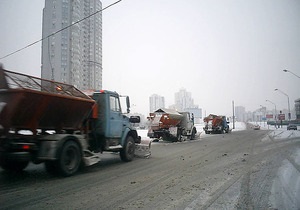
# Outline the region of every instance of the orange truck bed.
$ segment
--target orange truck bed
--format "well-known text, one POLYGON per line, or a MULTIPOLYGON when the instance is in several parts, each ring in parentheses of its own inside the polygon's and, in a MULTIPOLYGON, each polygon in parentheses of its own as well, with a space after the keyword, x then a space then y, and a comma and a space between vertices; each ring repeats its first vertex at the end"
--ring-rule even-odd
POLYGON ((35 134, 37 129, 52 130, 60 131, 61 130, 75 130, 80 128, 84 120, 91 111, 95 101, 81 92, 73 86, 65 84, 13 72, 0 68, 0 131, 7 133, 11 130, 30 130, 35 134))

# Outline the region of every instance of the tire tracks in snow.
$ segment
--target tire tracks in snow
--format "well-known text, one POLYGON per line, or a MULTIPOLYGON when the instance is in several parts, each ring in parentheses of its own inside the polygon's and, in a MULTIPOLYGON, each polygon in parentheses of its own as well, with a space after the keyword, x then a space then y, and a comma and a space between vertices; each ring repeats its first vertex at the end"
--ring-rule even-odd
POLYGON ((253 141, 249 150, 249 154, 247 157, 247 164, 243 168, 242 172, 241 172, 225 183, 221 187, 211 194, 209 199, 203 203, 204 202, 199 200, 204 198, 200 196, 197 198, 185 208, 186 210, 193 209, 217 209, 215 208, 230 209, 234 208, 241 209, 256 209, 258 208, 263 209, 268 208, 268 201, 272 185, 272 181, 281 162, 283 159, 281 154, 299 143, 292 140, 283 143, 274 141, 271 142, 273 146, 267 150, 261 150, 265 144, 260 144, 262 139, 258 139, 253 141), (237 197, 228 204, 230 197, 226 197, 226 193, 237 197), (222 200, 223 198, 227 199, 224 203, 222 200), (235 195, 239 194, 239 196, 235 195))

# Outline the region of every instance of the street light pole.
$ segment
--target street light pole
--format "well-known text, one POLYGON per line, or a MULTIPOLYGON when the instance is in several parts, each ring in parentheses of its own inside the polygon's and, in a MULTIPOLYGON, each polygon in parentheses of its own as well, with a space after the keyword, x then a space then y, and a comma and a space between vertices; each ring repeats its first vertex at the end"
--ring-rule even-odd
POLYGON ((235 118, 234 105, 234 101, 232 101, 233 117, 233 129, 235 129, 235 118))
POLYGON ((299 76, 292 72, 288 70, 285 69, 282 71, 287 72, 288 72, 299 78, 300 78, 300 76, 299 76))
POLYGON ((261 108, 260 111, 261 109, 262 118, 260 119, 262 119, 264 123, 264 128, 265 126, 265 116, 266 118, 265 107, 261 105, 260 104, 261 108))
POLYGON ((276 104, 269 100, 266 100, 266 102, 268 102, 272 103, 275 107, 275 128, 277 128, 277 113, 276 104))
POLYGON ((288 116, 290 122, 291 116, 290 109, 289 96, 287 94, 280 90, 276 88, 274 91, 278 91, 287 96, 288 102, 288 112, 289 110, 288 116))

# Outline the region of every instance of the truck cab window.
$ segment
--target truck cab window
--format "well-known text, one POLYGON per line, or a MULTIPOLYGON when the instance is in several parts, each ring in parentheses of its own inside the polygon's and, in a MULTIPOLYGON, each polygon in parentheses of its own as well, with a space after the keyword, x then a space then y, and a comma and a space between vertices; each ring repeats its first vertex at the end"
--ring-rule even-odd
POLYGON ((110 107, 111 111, 118 112, 120 112, 121 111, 119 102, 118 98, 114 97, 115 96, 110 96, 110 107))

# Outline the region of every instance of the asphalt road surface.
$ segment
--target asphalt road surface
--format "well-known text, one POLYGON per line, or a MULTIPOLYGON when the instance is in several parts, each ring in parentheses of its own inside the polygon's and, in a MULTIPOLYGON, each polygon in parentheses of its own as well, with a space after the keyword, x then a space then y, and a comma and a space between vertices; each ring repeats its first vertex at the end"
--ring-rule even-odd
POLYGON ((0 169, 0 209, 112 209, 116 210, 127 209, 259 209, 300 209, 300 138, 293 138, 276 140, 268 135, 268 131, 260 130, 246 130, 225 134, 208 135, 195 140, 176 143, 160 142, 152 144, 152 155, 149 159, 137 158, 133 162, 125 163, 121 161, 118 154, 103 154, 103 161, 96 165, 87 168, 72 177, 64 178, 52 176, 45 172, 43 165, 31 165, 21 174, 11 174, 0 169))

